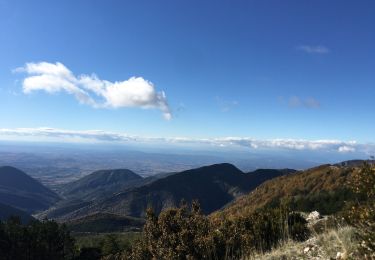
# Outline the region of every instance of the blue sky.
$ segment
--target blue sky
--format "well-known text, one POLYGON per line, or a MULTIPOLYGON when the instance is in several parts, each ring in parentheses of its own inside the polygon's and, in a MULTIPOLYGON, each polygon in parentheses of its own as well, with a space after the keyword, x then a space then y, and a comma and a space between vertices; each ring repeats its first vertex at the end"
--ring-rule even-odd
POLYGON ((98 130, 139 136, 168 138, 181 137, 202 139, 230 137, 251 138, 259 140, 288 139, 356 141, 360 143, 374 143, 375 81, 375 1, 114 1, 0 1, 0 128, 9 130, 21 128, 36 129, 42 127, 72 131, 98 130), (74 78, 78 91, 86 91, 95 104, 78 99, 77 92, 70 92, 54 83, 55 91, 45 91, 50 87, 46 82, 34 81, 25 85, 27 78, 52 75, 35 69, 42 62, 55 66, 59 62, 74 78), (127 93, 106 91, 99 95, 93 92, 92 86, 81 82, 83 74, 105 86, 134 87, 129 79, 136 76, 151 94, 142 102, 127 93), (128 95, 116 103, 119 94, 128 95), (160 96, 163 91, 167 97, 160 96))

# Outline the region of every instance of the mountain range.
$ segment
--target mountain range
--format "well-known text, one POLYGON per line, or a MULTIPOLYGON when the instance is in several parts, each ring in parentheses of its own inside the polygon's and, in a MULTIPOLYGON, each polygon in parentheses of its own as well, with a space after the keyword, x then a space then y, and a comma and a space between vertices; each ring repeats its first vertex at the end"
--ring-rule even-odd
MULTIPOLYGON (((92 201, 89 204, 85 203, 80 207, 77 208, 73 207, 71 211, 67 210, 63 210, 62 214, 56 214, 56 212, 62 209, 58 207, 48 212, 45 216, 63 220, 71 220, 100 212, 104 212, 123 216, 140 217, 144 217, 147 207, 152 207, 157 213, 166 208, 176 206, 183 200, 190 202, 197 199, 200 203, 203 211, 207 214, 219 209, 237 197, 247 193, 263 182, 269 179, 293 172, 293 170, 271 170, 261 169, 246 174, 231 164, 223 163, 198 168, 177 173, 166 174, 161 177, 151 180, 144 180, 142 186, 138 177, 136 184, 133 188, 128 188, 123 191, 111 195, 107 194, 103 199, 92 201)), ((89 176, 85 179, 90 179, 94 176, 89 176)), ((78 185, 76 189, 80 189, 78 185)))
POLYGON ((58 195, 25 173, 15 168, 7 166, 0 168, 0 218, 4 219, 12 214, 21 215, 24 220, 31 220, 30 213, 39 218, 47 217, 66 223, 76 232, 101 232, 106 229, 118 231, 141 227, 147 207, 152 207, 156 214, 167 208, 178 206, 183 199, 189 203, 194 200, 198 200, 204 213, 217 217, 224 215, 240 216, 245 212, 253 211, 259 208, 280 204, 284 200, 289 200, 290 204, 295 210, 306 211, 317 210, 325 214, 331 214, 343 207, 346 201, 351 200, 351 194, 347 187, 353 173, 364 163, 360 160, 354 160, 331 165, 328 164, 302 171, 289 170, 260 169, 246 174, 230 163, 222 163, 174 173, 166 173, 150 177, 144 178, 127 169, 120 169, 96 171, 76 181, 60 186, 57 191, 58 195))

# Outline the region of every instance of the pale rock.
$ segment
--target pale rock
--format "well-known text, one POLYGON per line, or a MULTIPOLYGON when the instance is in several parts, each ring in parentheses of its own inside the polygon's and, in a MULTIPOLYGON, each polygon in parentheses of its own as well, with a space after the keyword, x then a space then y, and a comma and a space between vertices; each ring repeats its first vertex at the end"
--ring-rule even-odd
POLYGON ((315 221, 319 219, 320 219, 320 213, 318 211, 314 211, 310 213, 306 219, 308 221, 315 221))

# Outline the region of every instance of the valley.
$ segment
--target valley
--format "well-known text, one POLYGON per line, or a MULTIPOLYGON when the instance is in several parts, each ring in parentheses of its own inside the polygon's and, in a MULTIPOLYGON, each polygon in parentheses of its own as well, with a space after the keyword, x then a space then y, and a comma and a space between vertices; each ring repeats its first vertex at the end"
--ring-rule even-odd
MULTIPOLYGON (((212 164, 226 162, 234 164, 240 169, 245 172, 253 171, 257 169, 270 169, 285 168, 304 169, 319 165, 326 159, 317 157, 310 160, 306 160, 298 157, 294 158, 280 154, 269 155, 256 153, 252 154, 241 152, 233 152, 235 153, 204 151, 198 152, 191 150, 168 150, 159 152, 152 150, 134 150, 132 147, 126 148, 114 146, 87 145, 77 146, 78 145, 20 143, 6 142, 0 141, 0 165, 11 165, 23 171, 51 189, 55 191, 65 184, 75 181, 95 171, 113 169, 128 169, 143 177, 150 177, 156 175, 165 173, 178 172, 212 164)), ((327 162, 334 161, 332 159, 327 162)))

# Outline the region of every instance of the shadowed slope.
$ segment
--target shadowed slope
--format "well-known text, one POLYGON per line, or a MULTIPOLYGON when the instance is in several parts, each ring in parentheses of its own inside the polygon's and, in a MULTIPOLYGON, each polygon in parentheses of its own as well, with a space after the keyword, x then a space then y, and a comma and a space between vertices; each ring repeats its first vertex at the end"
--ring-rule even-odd
POLYGON ((20 170, 13 167, 8 166, 0 167, 0 202, 26 211, 30 213, 37 211, 46 209, 60 199, 58 195, 53 192, 39 182, 20 170))
POLYGON ((88 201, 96 199, 101 199, 107 196, 124 190, 138 183, 144 179, 142 177, 127 169, 117 169, 113 170, 102 170, 94 172, 74 182, 66 184, 61 188, 60 188, 59 192, 63 197, 71 199, 73 198, 88 201))
POLYGON ((126 216, 143 217, 148 206, 152 206, 157 213, 166 208, 178 205, 182 199, 188 201, 197 200, 200 202, 203 212, 207 214, 219 209, 235 198, 248 192, 266 180, 285 174, 290 171, 268 170, 259 170, 249 174, 244 173, 231 164, 223 163, 185 171, 171 175, 153 182, 149 184, 119 193, 107 199, 90 205, 61 217, 71 219, 99 212, 107 212, 126 216))
POLYGON ((6 220, 10 217, 12 216, 16 216, 20 218, 22 223, 26 224, 30 222, 32 220, 34 220, 34 218, 28 214, 26 212, 10 206, 0 203, 0 220, 2 221, 6 220))

